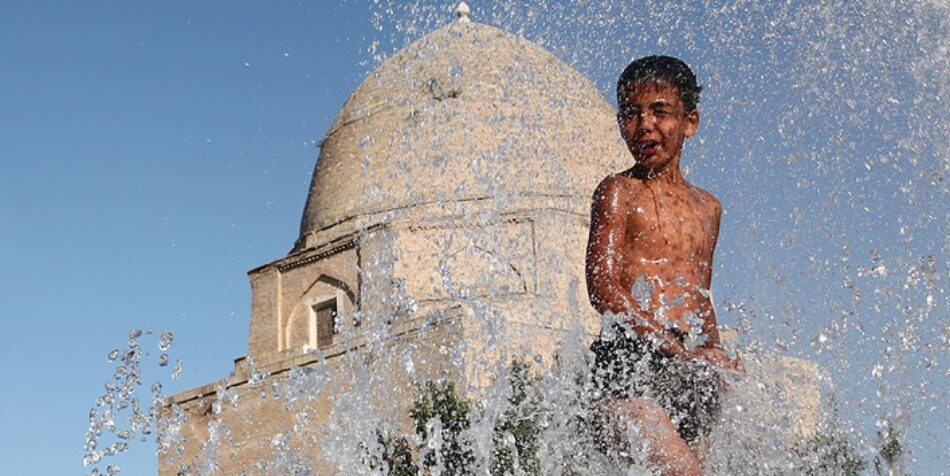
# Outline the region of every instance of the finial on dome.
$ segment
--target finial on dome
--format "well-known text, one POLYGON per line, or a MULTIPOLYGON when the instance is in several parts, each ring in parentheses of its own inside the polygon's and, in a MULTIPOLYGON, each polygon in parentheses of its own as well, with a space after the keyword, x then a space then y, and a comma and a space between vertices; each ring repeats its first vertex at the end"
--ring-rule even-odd
POLYGON ((469 6, 462 0, 458 5, 456 9, 456 13, 459 19, 458 21, 461 23, 466 23, 471 20, 468 18, 471 11, 469 6))

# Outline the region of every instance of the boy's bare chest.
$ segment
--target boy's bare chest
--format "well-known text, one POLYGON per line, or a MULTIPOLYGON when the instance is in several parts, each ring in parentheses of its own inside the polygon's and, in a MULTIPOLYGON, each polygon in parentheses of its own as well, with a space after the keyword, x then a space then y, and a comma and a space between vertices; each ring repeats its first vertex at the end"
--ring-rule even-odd
POLYGON ((685 255, 701 255, 712 248, 715 238, 715 223, 714 208, 710 202, 688 191, 661 192, 657 193, 647 193, 638 200, 629 219, 628 228, 628 238, 637 244, 636 248, 645 253, 661 255, 668 258, 679 257, 685 255))

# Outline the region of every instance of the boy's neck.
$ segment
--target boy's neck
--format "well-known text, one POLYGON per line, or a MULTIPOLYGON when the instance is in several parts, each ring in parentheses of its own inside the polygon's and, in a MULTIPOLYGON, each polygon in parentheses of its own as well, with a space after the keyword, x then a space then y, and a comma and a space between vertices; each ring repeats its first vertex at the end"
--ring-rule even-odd
POLYGON ((650 169, 634 165, 629 171, 632 176, 638 179, 649 182, 656 182, 677 185, 685 183, 685 179, 682 174, 679 167, 679 157, 677 157, 664 167, 660 169, 650 169))

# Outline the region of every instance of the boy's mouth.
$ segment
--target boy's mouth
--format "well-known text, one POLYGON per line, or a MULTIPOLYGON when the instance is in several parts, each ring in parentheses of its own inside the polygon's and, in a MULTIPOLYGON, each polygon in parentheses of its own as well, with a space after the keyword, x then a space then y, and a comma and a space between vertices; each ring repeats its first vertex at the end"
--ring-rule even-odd
POLYGON ((637 144, 637 146, 641 155, 647 155, 647 156, 655 154, 660 144, 656 141, 642 141, 637 144))

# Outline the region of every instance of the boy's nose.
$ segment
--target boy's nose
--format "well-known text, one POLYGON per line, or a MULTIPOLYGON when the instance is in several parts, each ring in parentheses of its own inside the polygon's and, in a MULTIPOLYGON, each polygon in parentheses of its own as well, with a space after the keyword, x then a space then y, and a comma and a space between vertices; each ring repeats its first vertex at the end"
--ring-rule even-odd
POLYGON ((652 114, 646 113, 641 113, 638 118, 637 123, 637 130, 652 130, 655 125, 655 118, 652 114))

